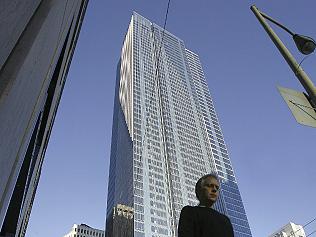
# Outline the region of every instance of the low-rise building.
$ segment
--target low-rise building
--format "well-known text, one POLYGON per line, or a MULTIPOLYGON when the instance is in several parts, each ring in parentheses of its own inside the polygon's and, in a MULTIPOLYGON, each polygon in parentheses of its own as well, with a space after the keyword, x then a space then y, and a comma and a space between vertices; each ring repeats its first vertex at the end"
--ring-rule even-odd
POLYGON ((113 209, 110 216, 107 218, 106 223, 106 236, 109 237, 133 237, 134 235, 134 213, 133 208, 125 205, 119 204, 117 204, 113 209))
POLYGON ((105 233, 104 230, 101 230, 93 228, 85 224, 79 224, 81 225, 74 224, 71 230, 68 234, 64 235, 64 237, 105 237, 105 233))
POLYGON ((268 237, 306 237, 303 227, 303 226, 295 224, 291 222, 281 228, 277 231, 275 232, 271 235, 268 237))

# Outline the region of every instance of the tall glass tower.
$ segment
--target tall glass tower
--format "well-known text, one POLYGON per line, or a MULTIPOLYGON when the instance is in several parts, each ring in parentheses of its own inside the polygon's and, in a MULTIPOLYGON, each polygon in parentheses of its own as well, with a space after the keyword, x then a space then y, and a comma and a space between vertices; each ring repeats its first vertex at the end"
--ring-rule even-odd
POLYGON ((134 208, 134 237, 149 237, 176 236, 179 216, 183 205, 197 205, 194 188, 197 181, 201 176, 211 172, 217 173, 220 178, 221 185, 220 196, 215 209, 229 216, 233 225, 236 237, 252 237, 239 191, 218 120, 198 55, 187 49, 182 40, 134 12, 123 44, 120 60, 118 64, 114 109, 107 209, 107 218, 109 218, 114 207, 118 204, 123 204, 134 208))

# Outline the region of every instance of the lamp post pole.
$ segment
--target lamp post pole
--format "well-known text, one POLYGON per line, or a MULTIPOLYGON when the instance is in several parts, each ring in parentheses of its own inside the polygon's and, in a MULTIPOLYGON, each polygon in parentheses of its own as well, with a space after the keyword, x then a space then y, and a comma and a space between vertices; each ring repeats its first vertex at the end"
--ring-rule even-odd
POLYGON ((310 98, 311 101, 314 108, 316 107, 316 89, 313 83, 308 76, 297 62, 290 52, 285 46, 278 36, 276 34, 265 20, 264 18, 265 14, 260 12, 254 5, 250 7, 252 8, 251 9, 265 30, 282 55, 302 85, 305 89, 310 98))

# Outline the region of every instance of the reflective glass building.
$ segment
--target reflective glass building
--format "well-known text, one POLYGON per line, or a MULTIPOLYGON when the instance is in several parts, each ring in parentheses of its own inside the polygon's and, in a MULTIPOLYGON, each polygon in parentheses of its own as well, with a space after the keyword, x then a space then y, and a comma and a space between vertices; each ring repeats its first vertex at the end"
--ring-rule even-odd
POLYGON ((123 44, 120 60, 118 64, 114 109, 107 209, 107 216, 109 216, 116 204, 123 204, 134 208, 134 237, 141 237, 176 236, 178 219, 183 205, 197 205, 194 188, 197 180, 202 176, 211 172, 217 173, 221 182, 220 198, 215 207, 219 211, 229 216, 233 225, 236 237, 251 237, 251 233, 239 191, 218 120, 198 55, 187 49, 182 40, 134 12, 123 44))
POLYGON ((25 235, 42 169, 46 150, 63 90, 82 24, 89 0, 24 0, 4 1, 0 0, 0 7, 0 237, 24 237, 25 235))

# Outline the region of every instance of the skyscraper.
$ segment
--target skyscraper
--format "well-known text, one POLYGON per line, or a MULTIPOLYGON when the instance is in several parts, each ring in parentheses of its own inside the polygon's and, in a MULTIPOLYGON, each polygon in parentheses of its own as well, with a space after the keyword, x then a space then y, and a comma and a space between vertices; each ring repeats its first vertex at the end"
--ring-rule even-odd
POLYGON ((54 120, 80 30, 88 0, 18 0, 14 1, 1 1, 0 20, 0 159, 0 236, 24 236, 28 222, 40 175, 44 157, 54 120))
POLYGON ((117 69, 116 90, 114 108, 107 209, 108 218, 114 206, 120 203, 134 208, 134 237, 141 237, 176 236, 180 211, 184 205, 197 205, 194 188, 197 181, 201 176, 211 172, 217 173, 220 178, 221 184, 220 197, 214 208, 230 217, 236 237, 250 237, 251 233, 239 191, 218 120, 198 55, 186 48, 182 40, 134 12, 124 41, 117 69))

